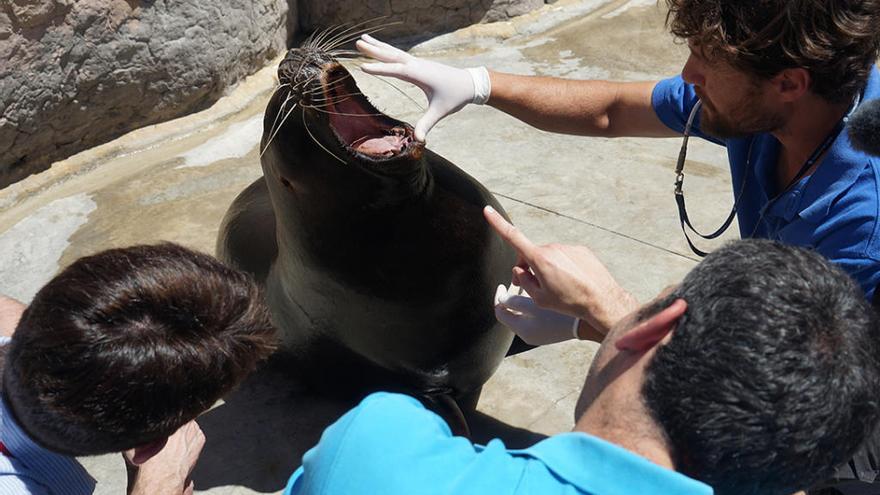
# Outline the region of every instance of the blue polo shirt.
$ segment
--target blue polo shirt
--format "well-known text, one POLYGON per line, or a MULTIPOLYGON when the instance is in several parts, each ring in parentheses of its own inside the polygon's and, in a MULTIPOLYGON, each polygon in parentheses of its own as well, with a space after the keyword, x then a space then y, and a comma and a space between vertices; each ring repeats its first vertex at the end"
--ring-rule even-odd
MULTIPOLYGON (((771 134, 759 134, 748 137, 721 140, 707 136, 700 131, 698 115, 692 134, 727 147, 730 164, 734 197, 745 184, 737 215, 741 237, 771 238, 789 244, 814 249, 839 266, 857 280, 869 299, 880 280, 880 221, 880 159, 854 150, 845 130, 839 135, 814 173, 802 179, 780 196, 773 179, 781 145, 771 134)), ((689 113, 698 100, 691 86, 679 76, 658 83, 653 90, 653 108, 663 123, 677 132, 683 132, 689 113)), ((861 101, 880 98, 880 74, 874 66, 861 101)))
POLYGON ((712 489, 707 485, 657 465, 620 447, 583 433, 570 433, 553 436, 525 450, 506 450, 501 440, 493 440, 485 446, 479 446, 462 437, 453 437, 446 423, 437 415, 427 410, 415 399, 400 394, 378 393, 370 396, 325 431, 318 445, 304 455, 303 466, 293 474, 284 495, 332 495, 381 494, 385 495, 474 494, 506 495, 511 494, 670 495, 712 495, 712 489))

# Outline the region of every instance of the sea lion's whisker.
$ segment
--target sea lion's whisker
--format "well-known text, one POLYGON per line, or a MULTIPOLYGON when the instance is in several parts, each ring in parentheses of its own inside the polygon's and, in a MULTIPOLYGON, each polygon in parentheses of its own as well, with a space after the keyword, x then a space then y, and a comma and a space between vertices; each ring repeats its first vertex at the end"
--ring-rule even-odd
POLYGON ((326 52, 330 57, 336 58, 352 58, 357 57, 362 55, 360 51, 355 50, 343 49, 337 49, 326 52))
POLYGON ((352 23, 348 22, 333 26, 331 26, 319 31, 315 31, 320 33, 315 39, 313 44, 308 47, 308 48, 316 50, 320 50, 320 46, 331 36, 336 37, 337 31, 347 29, 346 26, 348 26, 352 23))
POLYGON ((337 112, 327 110, 314 106, 303 105, 304 108, 308 108, 324 113, 332 115, 344 116, 351 117, 370 117, 385 116, 381 113, 373 113, 357 114, 337 112))
POLYGON ((306 102, 300 101, 299 104, 304 107, 313 108, 328 108, 339 104, 352 98, 351 97, 347 97, 343 99, 330 101, 325 103, 316 104, 313 102, 306 102))
POLYGON ((363 24, 371 22, 371 20, 367 20, 359 23, 348 22, 333 26, 325 30, 322 34, 318 43, 314 44, 311 48, 316 50, 323 51, 325 46, 329 46, 338 36, 345 36, 350 30, 354 29, 363 24))
MULTIPOLYGON (((276 112, 276 116, 270 128, 270 135, 274 134, 275 128, 277 124, 281 114, 282 114, 287 104, 291 97, 289 94, 284 100, 280 106, 278 112, 276 112)), ((262 154, 262 149, 261 152, 262 154)))
POLYGON ((309 99, 309 103, 322 102, 340 102, 355 96, 366 96, 361 92, 351 92, 353 93, 338 94, 326 96, 319 96, 309 99))
POLYGON ((327 51, 339 48, 341 46, 354 41, 364 34, 374 34, 392 26, 402 24, 402 21, 392 21, 385 23, 368 27, 364 27, 356 31, 353 31, 342 36, 335 37, 334 43, 324 46, 322 50, 327 51))
MULTIPOLYGON (((294 104, 291 108, 287 113, 278 126, 270 136, 264 148, 259 155, 261 159, 263 155, 268 148, 274 138, 283 126, 287 119, 293 111, 297 106, 297 103, 294 104)), ((281 111, 279 111, 280 116, 281 111)))
POLYGON ((344 165, 347 165, 347 163, 331 152, 322 144, 315 138, 307 124, 305 117, 305 112, 302 115, 302 122, 304 127, 312 140, 320 147, 326 152, 344 165))
MULTIPOLYGON (((289 93, 284 100, 280 106, 272 125, 270 128, 270 136, 273 136, 277 132, 276 127, 278 125, 279 119, 284 112, 287 105, 292 99, 293 95, 289 93)), ((265 150, 261 151, 261 155, 265 150)))
POLYGON ((351 34, 344 38, 340 38, 332 45, 326 46, 325 51, 334 50, 339 48, 347 44, 355 41, 363 35, 366 34, 373 35, 393 25, 398 24, 397 22, 373 28, 365 29, 351 34))
POLYGON ((308 102, 300 101, 299 104, 304 107, 307 106, 313 108, 328 108, 348 100, 352 98, 347 97, 342 99, 336 100, 331 100, 323 103, 317 104, 313 102, 308 102))
POLYGON ((315 36, 319 31, 320 30, 315 30, 308 36, 300 46, 302 47, 300 48, 313 48, 313 44, 314 42, 315 36))
POLYGON ((380 16, 353 24, 336 34, 330 39, 326 40, 326 44, 318 47, 321 51, 327 51, 336 48, 340 45, 339 40, 350 37, 355 33, 357 33, 355 37, 359 36, 363 29, 373 29, 368 26, 372 23, 385 19, 388 16, 380 16))
POLYGON ((413 97, 408 94, 396 85, 382 77, 362 71, 363 73, 368 75, 388 85, 416 105, 419 110, 423 112, 425 111, 425 107, 413 97))

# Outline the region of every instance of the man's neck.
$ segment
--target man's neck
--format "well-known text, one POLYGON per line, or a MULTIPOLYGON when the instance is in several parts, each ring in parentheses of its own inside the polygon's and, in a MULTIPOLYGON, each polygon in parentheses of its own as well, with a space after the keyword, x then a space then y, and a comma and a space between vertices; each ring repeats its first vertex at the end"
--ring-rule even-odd
MULTIPOLYGON (((800 170, 813 154, 826 140, 850 108, 851 102, 839 103, 831 103, 816 95, 809 95, 804 100, 797 103, 793 109, 786 125, 782 128, 772 133, 781 144, 781 149, 775 178, 777 187, 780 193, 795 178, 800 170)), ((807 170, 805 175, 811 174, 820 163, 820 158, 811 168, 807 170)))
POLYGON ((623 410, 618 407, 612 410, 604 406, 600 398, 586 410, 575 425, 574 430, 597 437, 621 447, 650 461, 662 467, 676 470, 665 438, 657 425, 647 417, 641 406, 628 407, 623 410))

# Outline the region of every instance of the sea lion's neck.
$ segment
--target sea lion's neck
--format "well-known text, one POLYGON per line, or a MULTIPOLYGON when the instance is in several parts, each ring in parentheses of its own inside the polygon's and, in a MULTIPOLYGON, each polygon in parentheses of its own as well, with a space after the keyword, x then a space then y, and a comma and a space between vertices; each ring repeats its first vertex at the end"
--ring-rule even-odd
MULTIPOLYGON (((277 173, 270 167, 266 168, 270 186, 269 193, 278 221, 278 240, 283 244, 297 244, 321 242, 334 238, 352 227, 382 216, 383 211, 405 210, 413 206, 430 202, 433 195, 435 181, 432 168, 424 156, 411 163, 398 162, 389 164, 396 170, 387 170, 380 173, 378 167, 368 167, 349 163, 323 172, 285 176, 277 173), (284 228, 285 223, 298 226, 291 229, 284 228), (277 176, 288 177, 282 180, 271 180, 277 176)), ((273 156, 267 155, 270 162, 273 156)))
POLYGON ((414 166, 404 173, 396 173, 392 175, 368 174, 367 183, 359 190, 362 195, 358 194, 357 202, 365 208, 377 209, 400 206, 411 202, 423 200, 430 195, 433 184, 433 176, 425 158, 421 157, 414 166))

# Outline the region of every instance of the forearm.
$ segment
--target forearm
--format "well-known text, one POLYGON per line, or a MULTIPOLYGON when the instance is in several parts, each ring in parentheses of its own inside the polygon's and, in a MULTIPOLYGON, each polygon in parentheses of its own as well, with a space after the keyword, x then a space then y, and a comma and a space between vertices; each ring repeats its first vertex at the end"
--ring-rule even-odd
POLYGON ((145 473, 136 469, 134 475, 129 475, 129 482, 128 495, 146 495, 167 494, 171 495, 184 494, 187 489, 188 482, 175 477, 171 474, 157 473, 145 473))
POLYGON ((602 307, 594 307, 594 305, 586 305, 582 310, 576 337, 581 340, 589 340, 601 343, 612 327, 625 317, 639 308, 638 300, 631 294, 621 287, 612 291, 613 295, 606 300, 602 307))
POLYGON ((539 129, 550 132, 589 136, 612 137, 626 136, 655 137, 667 137, 677 135, 661 123, 653 110, 651 96, 655 82, 634 82, 581 81, 557 78, 514 75, 490 71, 491 95, 488 104, 539 129))

